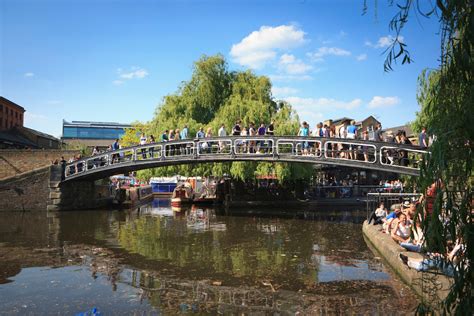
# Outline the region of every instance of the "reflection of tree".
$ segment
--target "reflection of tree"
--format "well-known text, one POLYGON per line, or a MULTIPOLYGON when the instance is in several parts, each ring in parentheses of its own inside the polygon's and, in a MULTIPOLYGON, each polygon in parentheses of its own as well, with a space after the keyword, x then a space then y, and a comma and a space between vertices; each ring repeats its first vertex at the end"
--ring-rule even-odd
MULTIPOLYGON (((203 278, 217 276, 237 282, 259 282, 263 280, 278 280, 285 287, 300 287, 309 280, 315 281, 317 266, 309 266, 305 260, 311 256, 312 242, 303 236, 288 237, 298 231, 298 225, 281 225, 277 223, 271 224, 278 229, 270 234, 262 233, 259 228, 263 227, 266 220, 256 219, 257 225, 253 222, 236 218, 226 218, 226 230, 215 231, 211 229, 197 234, 186 228, 186 222, 159 217, 150 217, 146 216, 129 220, 118 229, 117 238, 121 246, 131 252, 137 253, 149 259, 163 260, 174 266, 203 278), (300 276, 298 281, 294 279, 295 274, 300 276)), ((211 216, 211 222, 217 220, 211 216)))

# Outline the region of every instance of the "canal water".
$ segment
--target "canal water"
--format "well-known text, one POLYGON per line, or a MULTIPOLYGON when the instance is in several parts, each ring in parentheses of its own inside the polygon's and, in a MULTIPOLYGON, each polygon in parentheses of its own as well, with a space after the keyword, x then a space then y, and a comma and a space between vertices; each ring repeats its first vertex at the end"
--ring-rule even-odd
POLYGON ((228 314, 284 315, 355 314, 411 314, 418 303, 414 294, 389 272, 380 258, 374 256, 361 235, 361 225, 366 212, 339 210, 335 208, 312 210, 241 209, 233 212, 207 207, 193 207, 186 209, 172 209, 166 200, 156 200, 136 210, 63 212, 59 213, 34 212, 0 213, 0 314, 65 314, 74 315, 96 309, 104 315, 115 314, 228 314))

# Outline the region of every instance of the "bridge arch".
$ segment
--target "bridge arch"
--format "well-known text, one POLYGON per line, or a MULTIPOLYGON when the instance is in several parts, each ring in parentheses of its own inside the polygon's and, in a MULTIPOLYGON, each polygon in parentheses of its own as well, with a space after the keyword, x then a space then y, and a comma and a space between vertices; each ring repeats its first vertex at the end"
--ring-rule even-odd
POLYGON ((84 158, 66 165, 64 181, 87 180, 95 180, 122 173, 164 166, 199 163, 243 161, 290 162, 343 166, 355 168, 369 169, 415 176, 419 176, 419 163, 428 152, 415 146, 390 143, 347 139, 291 136, 266 136, 252 137, 230 136, 162 142, 130 147, 108 152, 98 155, 84 158))

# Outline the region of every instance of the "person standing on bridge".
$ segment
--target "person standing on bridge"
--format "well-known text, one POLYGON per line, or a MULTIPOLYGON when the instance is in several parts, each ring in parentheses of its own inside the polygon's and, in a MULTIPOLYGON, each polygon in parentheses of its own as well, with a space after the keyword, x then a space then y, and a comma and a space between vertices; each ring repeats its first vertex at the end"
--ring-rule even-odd
POLYGON ((383 141, 382 134, 382 126, 379 122, 376 127, 374 133, 374 139, 372 140, 376 141, 380 141, 379 142, 383 141))
MULTIPOLYGON (((200 128, 196 134, 196 137, 198 140, 205 137, 204 129, 205 128, 201 127, 200 128)), ((205 143, 201 143, 201 145, 200 145, 202 150, 205 151, 207 150, 207 143, 205 146, 205 143)))
MULTIPOLYGON (((256 151, 256 141, 254 140, 250 140, 249 142, 248 153, 255 153, 256 151)), ((254 123, 250 123, 248 133, 249 136, 254 137, 257 135, 257 131, 256 131, 254 123)))
MULTIPOLYGON (((212 138, 213 134, 212 136, 212 129, 213 128, 209 127, 206 132, 205 137, 206 138, 212 138)), ((205 144, 207 144, 207 152, 210 153, 211 153, 212 148, 212 144, 213 143, 209 142, 205 144)))
MULTIPOLYGON (((364 161, 367 162, 369 161, 369 147, 367 146, 361 146, 362 151, 364 156, 364 161)), ((369 139, 368 132, 367 130, 362 133, 362 138, 364 141, 368 141, 369 139)))
MULTIPOLYGON (((149 150, 149 154, 150 158, 153 158, 154 156, 154 147, 150 147, 149 150)), ((155 139, 153 135, 150 135, 149 140, 149 144, 153 144, 155 143, 155 139)))
MULTIPOLYGON (((147 143, 147 139, 144 133, 142 133, 140 139, 139 143, 142 147, 142 145, 146 145, 147 143)), ((146 151, 146 149, 142 148, 144 149, 141 149, 142 154, 142 158, 145 159, 147 158, 146 151)))
POLYGON ((168 130, 166 130, 162 133, 161 137, 161 141, 163 142, 167 142, 169 140, 168 137, 168 130))
MULTIPOLYGON (((303 121, 302 125, 301 123, 301 128, 299 129, 298 136, 307 137, 308 137, 309 133, 309 126, 306 121, 303 121)), ((308 143, 309 142, 305 141, 301 143, 302 149, 302 155, 307 155, 308 153, 308 143)))
POLYGON ((421 148, 422 149, 426 149, 428 146, 428 141, 426 131, 426 127, 423 127, 422 130, 419 135, 419 145, 421 148))
POLYGON ((271 120, 270 124, 267 127, 266 131, 266 135, 273 136, 274 136, 274 120, 271 120))
MULTIPOLYGON (((232 135, 235 136, 240 136, 241 134, 241 128, 240 123, 241 125, 241 120, 237 120, 235 124, 232 129, 232 135)), ((237 152, 239 152, 239 146, 240 148, 243 144, 242 141, 238 140, 236 141, 235 142, 235 149, 233 149, 237 152)))
MULTIPOLYGON (((346 133, 346 138, 349 139, 357 139, 357 128, 354 120, 351 120, 350 124, 351 125, 347 126, 346 133)), ((349 157, 347 158, 354 160, 358 159, 357 158, 357 154, 355 150, 354 151, 355 147, 356 146, 350 145, 348 147, 349 153, 348 151, 349 157)))
MULTIPOLYGON (((225 129, 225 125, 223 124, 221 124, 221 126, 218 131, 218 135, 219 137, 223 137, 227 136, 227 133, 225 129)), ((225 142, 221 141, 219 141, 219 153, 220 153, 224 152, 225 148, 225 142)))
MULTIPOLYGON (((266 128, 264 123, 262 122, 260 125, 260 126, 257 131, 258 136, 264 136, 266 133, 266 128)), ((263 141, 257 141, 257 153, 260 153, 260 148, 263 147, 263 151, 266 152, 265 143, 265 141, 261 140, 263 141)))
POLYGON ((200 127, 200 128, 196 134, 196 138, 200 139, 205 137, 205 135, 203 127, 200 127))
MULTIPOLYGON (((315 137, 324 137, 324 133, 325 129, 323 129, 323 124, 322 122, 318 122, 320 123, 316 124, 316 130, 315 128, 312 132, 312 136, 315 137)), ((320 150, 318 142, 315 142, 313 148, 314 146, 314 154, 317 155, 318 155, 320 150)))
MULTIPOLYGON (((119 139, 116 139, 114 143, 112 145, 112 149, 111 147, 112 151, 114 151, 119 150, 120 146, 119 141, 119 139)), ((117 154, 113 154, 111 158, 112 158, 112 162, 110 163, 114 163, 116 159, 117 160, 118 160, 118 156, 117 154)))
MULTIPOLYGON (((170 129, 168 135, 168 139, 170 142, 174 141, 175 137, 175 133, 174 129, 170 129)), ((174 145, 170 145, 169 148, 169 155, 172 156, 173 156, 175 151, 175 147, 174 145)))
MULTIPOLYGON (((181 131, 180 134, 180 138, 181 140, 185 140, 188 139, 188 129, 187 125, 184 125, 184 127, 181 131)), ((190 151, 190 145, 188 144, 182 144, 181 147, 181 153, 187 155, 190 151)))

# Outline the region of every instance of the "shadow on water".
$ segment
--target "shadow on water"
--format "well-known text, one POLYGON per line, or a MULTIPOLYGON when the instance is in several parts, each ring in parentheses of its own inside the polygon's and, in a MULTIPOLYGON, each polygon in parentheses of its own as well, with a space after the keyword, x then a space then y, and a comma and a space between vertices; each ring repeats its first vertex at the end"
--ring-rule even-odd
POLYGON ((55 214, 37 213, 22 213, 0 214, 0 272, 0 313, 72 313, 84 311, 93 305, 108 313, 123 313, 155 311, 174 314, 190 312, 211 313, 306 313, 390 313, 399 312, 398 302, 403 302, 407 313, 416 303, 414 296, 385 270, 384 266, 368 249, 361 235, 361 223, 365 214, 357 211, 299 210, 279 211, 271 209, 226 210, 193 206, 187 209, 172 209, 166 201, 156 200, 134 211, 102 211, 68 212, 55 214), (56 305, 45 307, 42 303, 54 297, 56 305))

